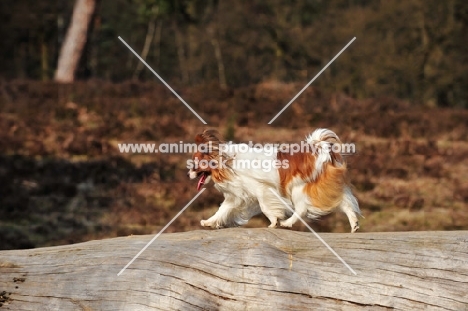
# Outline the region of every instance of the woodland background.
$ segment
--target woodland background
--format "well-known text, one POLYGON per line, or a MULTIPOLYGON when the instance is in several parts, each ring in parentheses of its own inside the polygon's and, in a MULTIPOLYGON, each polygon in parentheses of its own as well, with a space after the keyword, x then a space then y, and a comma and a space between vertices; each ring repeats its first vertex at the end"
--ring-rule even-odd
MULTIPOLYGON (((468 229, 468 127, 468 2, 460 0, 367 1, 363 0, 233 1, 83 0, 95 6, 72 82, 60 83, 55 74, 76 1, 2 0, 0 4, 1 25, 0 98, 0 249, 23 248, 62 244, 116 236, 157 232, 196 194, 196 183, 187 180, 185 167, 188 154, 124 155, 117 150, 118 142, 191 142, 195 134, 208 127, 217 129, 229 140, 267 142, 299 141, 317 126, 334 129, 344 141, 356 143, 358 153, 348 158, 350 177, 363 211, 361 231, 448 230, 468 229), (128 43, 209 123, 205 126, 157 80, 119 40, 119 35, 128 43), (266 123, 353 37, 358 38, 270 127, 266 123)), ((223 197, 211 186, 170 228, 168 232, 200 229, 199 220, 211 216, 223 197)), ((336 213, 310 224, 318 231, 345 232, 349 230, 346 216, 336 213)), ((247 226, 267 226, 265 218, 257 216, 247 226)), ((293 230, 308 230, 298 224, 293 230)))

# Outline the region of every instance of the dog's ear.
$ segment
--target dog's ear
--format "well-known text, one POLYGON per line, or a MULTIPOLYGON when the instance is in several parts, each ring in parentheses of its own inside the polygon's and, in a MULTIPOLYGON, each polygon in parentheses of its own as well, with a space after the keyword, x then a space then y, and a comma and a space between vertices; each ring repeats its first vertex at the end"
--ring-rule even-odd
POLYGON ((202 134, 197 134, 195 137, 195 142, 198 144, 204 143, 205 141, 205 140, 202 134))
POLYGON ((211 141, 212 142, 220 142, 219 136, 220 136, 218 131, 214 129, 207 129, 209 130, 205 130, 202 135, 204 139, 205 142, 211 141))

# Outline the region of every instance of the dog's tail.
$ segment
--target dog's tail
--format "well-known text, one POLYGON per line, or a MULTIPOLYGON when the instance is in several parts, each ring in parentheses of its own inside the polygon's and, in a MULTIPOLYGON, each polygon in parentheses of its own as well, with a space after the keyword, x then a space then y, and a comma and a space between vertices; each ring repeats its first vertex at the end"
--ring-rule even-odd
POLYGON ((332 131, 328 129, 319 128, 306 137, 307 143, 311 145, 312 153, 316 156, 315 167, 315 177, 322 173, 323 170, 326 163, 330 163, 335 166, 338 167, 345 165, 345 164, 340 153, 341 147, 341 142, 337 135, 332 131))

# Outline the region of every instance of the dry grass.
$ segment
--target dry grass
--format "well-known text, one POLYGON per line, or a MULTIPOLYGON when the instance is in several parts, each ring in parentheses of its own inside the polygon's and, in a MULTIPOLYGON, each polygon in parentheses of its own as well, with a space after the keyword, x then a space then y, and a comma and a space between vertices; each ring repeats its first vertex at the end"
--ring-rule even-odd
MULTIPOLYGON (((191 142, 196 134, 204 129, 196 118, 163 87, 155 84, 78 84, 60 89, 56 85, 31 82, 8 85, 13 101, 0 98, 0 149, 4 151, 0 157, 0 234, 3 238, 1 248, 19 248, 79 242, 85 240, 133 234, 153 233, 158 231, 196 194, 196 184, 187 180, 185 162, 190 154, 121 155, 116 147, 119 142, 191 142)), ((430 109, 394 99, 377 99, 358 101, 342 95, 326 96, 310 87, 271 127, 266 124, 293 96, 300 86, 266 83, 242 89, 222 91, 213 86, 202 86, 180 91, 182 95, 209 124, 224 134, 231 132, 236 141, 275 142, 299 141, 316 127, 327 127, 336 131, 344 142, 355 142, 358 154, 348 157, 350 177, 366 218, 361 220, 361 231, 442 230, 468 229, 468 159, 467 126, 468 112, 463 110, 430 109)), ((168 232, 200 229, 199 221, 213 215, 223 198, 210 185, 208 190, 180 217, 168 228, 168 232)), ((310 224, 318 231, 349 232, 349 226, 345 215, 334 213, 310 224)), ((268 224, 262 215, 249 221, 248 227, 262 227, 268 224)), ((301 224, 297 224, 293 230, 308 230, 301 224)))

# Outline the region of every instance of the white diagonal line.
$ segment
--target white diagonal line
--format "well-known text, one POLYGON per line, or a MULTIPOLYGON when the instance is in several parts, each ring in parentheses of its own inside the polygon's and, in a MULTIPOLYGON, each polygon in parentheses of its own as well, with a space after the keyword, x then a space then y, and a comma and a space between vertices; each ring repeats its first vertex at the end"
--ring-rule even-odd
POLYGON ((354 275, 358 275, 357 274, 340 256, 322 239, 305 221, 285 202, 273 189, 269 188, 269 189, 286 207, 298 217, 298 219, 316 236, 333 254, 351 271, 354 275))
POLYGON ((198 117, 201 122, 206 125, 207 124, 197 113, 192 107, 185 102, 183 98, 178 95, 170 86, 170 85, 165 82, 138 54, 119 36, 118 39, 139 59, 156 77, 174 94, 191 112, 198 117))
POLYGON ((301 95, 303 91, 313 83, 323 72, 324 71, 340 56, 340 54, 346 50, 356 38, 355 36, 331 61, 330 60, 327 64, 307 85, 284 107, 277 115, 268 122, 269 125, 282 113, 301 95))
POLYGON ((173 221, 177 218, 189 207, 192 202, 206 190, 206 188, 203 188, 188 204, 169 222, 152 240, 146 244, 146 245, 128 264, 116 275, 119 276, 137 259, 154 241, 166 230, 168 226, 172 224, 173 221))

